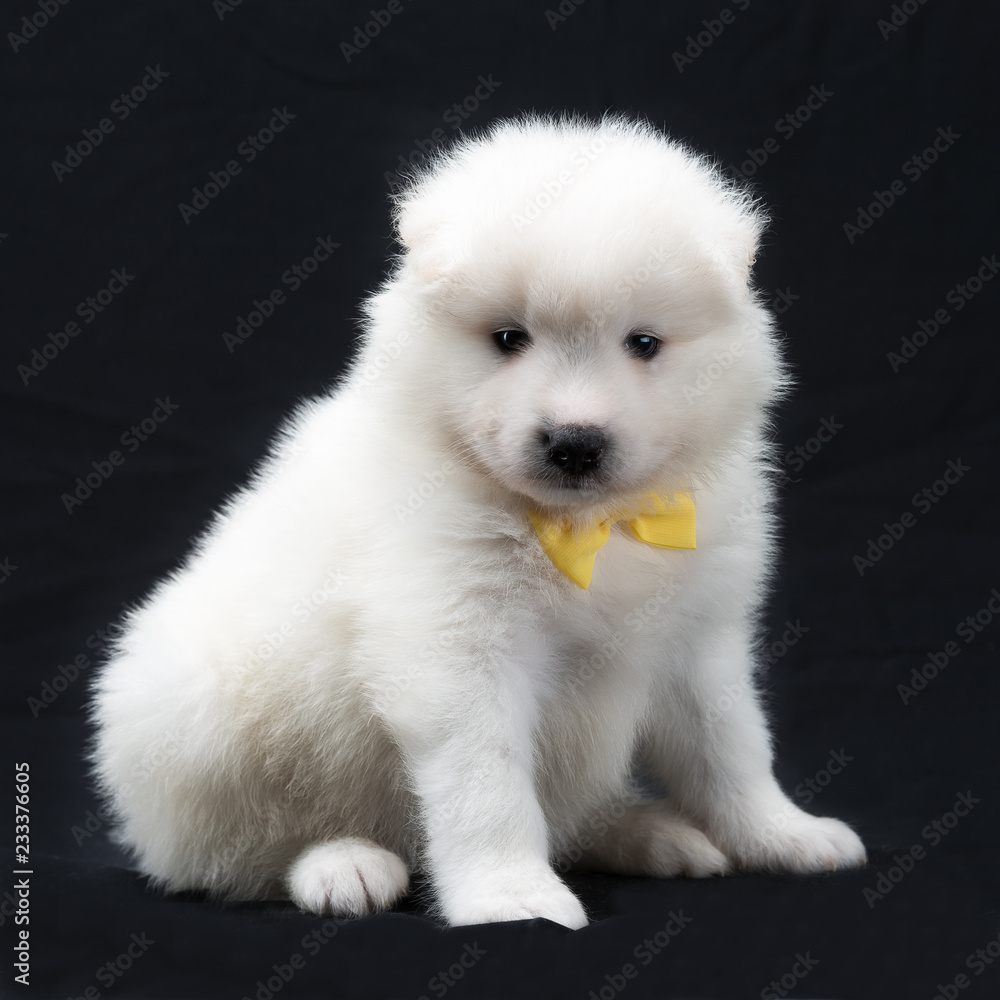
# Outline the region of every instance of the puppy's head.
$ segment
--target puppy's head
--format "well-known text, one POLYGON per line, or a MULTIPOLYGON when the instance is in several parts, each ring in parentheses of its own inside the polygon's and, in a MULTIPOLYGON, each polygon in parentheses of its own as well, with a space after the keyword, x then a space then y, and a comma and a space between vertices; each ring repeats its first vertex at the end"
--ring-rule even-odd
POLYGON ((752 200, 704 161, 648 126, 613 118, 596 123, 530 118, 499 124, 486 137, 464 141, 438 159, 397 198, 397 227, 406 254, 390 286, 406 297, 411 314, 430 318, 419 332, 420 377, 430 406, 457 447, 489 476, 537 505, 570 513, 620 505, 648 492, 681 489, 753 437, 781 376, 768 321, 750 291, 750 272, 764 219, 752 200))

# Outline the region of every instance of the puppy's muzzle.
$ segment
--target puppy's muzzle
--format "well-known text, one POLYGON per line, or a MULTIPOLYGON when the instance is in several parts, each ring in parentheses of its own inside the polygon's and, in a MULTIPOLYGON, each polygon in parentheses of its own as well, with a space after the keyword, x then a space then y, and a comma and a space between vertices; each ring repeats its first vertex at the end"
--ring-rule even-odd
POLYGON ((593 476, 600 470, 601 464, 607 445, 606 436, 600 428, 574 425, 567 425, 542 433, 542 444, 550 471, 556 469, 565 476, 577 479, 593 476))

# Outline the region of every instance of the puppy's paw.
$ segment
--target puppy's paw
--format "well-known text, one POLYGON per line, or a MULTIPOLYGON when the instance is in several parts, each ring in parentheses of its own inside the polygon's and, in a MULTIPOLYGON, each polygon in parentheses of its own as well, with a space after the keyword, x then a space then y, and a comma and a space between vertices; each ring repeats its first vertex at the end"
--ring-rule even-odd
POLYGON ((310 847, 297 858, 289 871, 287 883, 292 900, 302 909, 320 915, 361 916, 389 908, 406 893, 409 877, 405 864, 397 855, 369 841, 358 838, 342 838, 310 847))
POLYGON ((733 869, 728 858, 711 843, 703 832, 690 825, 673 824, 659 832, 647 848, 644 863, 639 864, 644 870, 635 873, 659 877, 681 877, 702 878, 727 874, 733 869))
POLYGON ((783 811, 769 817, 754 845, 734 853, 739 867, 746 870, 759 870, 805 874, 864 866, 867 862, 865 848, 857 834, 846 824, 834 818, 813 816, 788 805, 783 811))
POLYGON ((544 918, 572 929, 578 929, 588 925, 588 920, 582 905, 572 892, 549 870, 539 876, 521 874, 506 878, 494 876, 475 887, 463 888, 444 901, 443 909, 449 924, 462 925, 544 918))
POLYGON ((681 876, 700 878, 724 874, 732 869, 729 860, 708 838, 705 834, 674 810, 666 801, 644 802, 633 806, 612 826, 602 838, 580 856, 580 866, 618 874, 667 878, 681 876))

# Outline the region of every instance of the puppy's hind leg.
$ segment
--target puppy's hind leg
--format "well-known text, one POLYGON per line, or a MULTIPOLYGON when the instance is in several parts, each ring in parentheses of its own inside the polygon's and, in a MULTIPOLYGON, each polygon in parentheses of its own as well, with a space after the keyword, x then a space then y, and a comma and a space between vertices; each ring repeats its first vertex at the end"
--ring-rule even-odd
POLYGON ((680 815, 666 800, 656 800, 634 804, 616 821, 608 825, 607 832, 580 855, 577 866, 603 872, 634 876, 668 877, 683 876, 698 878, 724 874, 731 869, 728 859, 709 841, 705 834, 680 815))
POLYGON ((307 847, 296 859, 289 870, 286 883, 292 899, 300 908, 319 915, 362 916, 389 908, 406 893, 409 883, 409 874, 401 857, 363 838, 343 837, 307 847))
POLYGON ((840 820, 805 813, 785 795, 774 776, 768 727, 753 684, 743 679, 753 670, 748 639, 735 630, 714 637, 692 655, 692 668, 684 680, 664 689, 658 708, 660 723, 651 733, 648 759, 656 775, 666 784, 685 814, 691 816, 738 870, 807 874, 866 865, 865 848, 856 833, 840 820))

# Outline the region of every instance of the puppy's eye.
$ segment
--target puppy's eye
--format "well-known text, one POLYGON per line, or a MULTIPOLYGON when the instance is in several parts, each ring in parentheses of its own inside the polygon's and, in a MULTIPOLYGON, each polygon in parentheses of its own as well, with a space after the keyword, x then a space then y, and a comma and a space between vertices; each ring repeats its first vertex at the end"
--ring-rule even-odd
POLYGON ((530 342, 530 338, 528 334, 523 331, 512 328, 496 331, 493 335, 494 341, 499 349, 504 353, 514 353, 522 350, 527 347, 530 342))
POLYGON ((630 354, 637 358, 644 359, 651 358, 659 349, 661 341, 652 335, 644 333, 633 333, 626 340, 625 345, 630 354))

